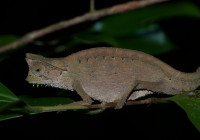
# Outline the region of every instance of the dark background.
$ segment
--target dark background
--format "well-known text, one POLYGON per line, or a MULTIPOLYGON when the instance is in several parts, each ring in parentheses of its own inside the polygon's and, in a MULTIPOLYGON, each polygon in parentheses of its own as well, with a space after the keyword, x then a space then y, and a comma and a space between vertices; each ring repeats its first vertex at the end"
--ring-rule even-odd
MULTIPOLYGON (((52 113, 45 113, 18 118, 0 122, 0 134, 2 135, 6 134, 7 137, 14 136, 17 138, 24 137, 30 138, 37 137, 48 139, 53 137, 58 139, 64 136, 64 139, 73 138, 87 138, 91 139, 102 138, 100 139, 110 138, 115 139, 120 137, 124 139, 148 138, 157 139, 177 139, 184 138, 189 139, 200 138, 200 134, 188 119, 184 111, 174 103, 170 103, 168 104, 160 104, 142 105, 126 107, 120 110, 109 109, 104 112, 97 115, 88 115, 83 112, 78 112, 72 111, 52 113)), ((0 34, 10 34, 23 35, 28 32, 39 29, 62 20, 70 19, 78 15, 81 15, 88 11, 89 7, 89 0, 57 1, 35 1, 31 0, 27 1, 15 1, 9 0, 0 2, 0 34)), ((160 21, 160 25, 174 43, 182 49, 177 50, 157 56, 159 58, 179 70, 189 72, 195 71, 200 64, 199 59, 199 46, 200 20, 191 18, 176 18, 160 21)), ((31 92, 38 92, 36 93, 45 92, 50 94, 59 89, 47 88, 36 89, 32 87, 24 81, 28 70, 26 63, 20 61, 25 58, 24 54, 29 51, 36 50, 31 48, 23 49, 18 53, 11 53, 12 57, 0 63, 0 72, 1 82, 3 83, 16 94, 23 94, 31 92), (12 59, 16 59, 15 63, 12 59)), ((124 0, 96 0, 97 9, 99 9, 111 6, 115 4, 124 2, 124 0)), ((65 32, 73 32, 76 28, 71 28, 65 32)), ((76 27, 81 29, 85 24, 76 27)), ((194 1, 195 4, 199 5, 199 1, 194 1)), ((39 48, 35 48, 39 51, 39 48)))

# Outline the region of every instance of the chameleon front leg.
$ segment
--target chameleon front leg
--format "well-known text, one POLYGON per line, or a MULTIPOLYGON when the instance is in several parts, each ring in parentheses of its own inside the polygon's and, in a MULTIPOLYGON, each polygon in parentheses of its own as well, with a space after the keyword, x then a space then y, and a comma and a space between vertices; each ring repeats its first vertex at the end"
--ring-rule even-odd
POLYGON ((72 103, 69 104, 71 105, 91 105, 93 101, 92 100, 89 95, 85 92, 81 85, 79 81, 74 81, 73 87, 76 92, 80 95, 83 101, 79 101, 72 103))

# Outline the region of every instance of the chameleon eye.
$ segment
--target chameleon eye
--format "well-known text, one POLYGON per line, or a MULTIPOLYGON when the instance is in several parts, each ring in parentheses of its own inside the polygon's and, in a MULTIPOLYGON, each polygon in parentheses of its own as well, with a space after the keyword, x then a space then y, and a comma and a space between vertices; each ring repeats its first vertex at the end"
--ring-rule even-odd
POLYGON ((39 68, 35 70, 37 71, 35 72, 40 72, 42 70, 39 68))
POLYGON ((45 69, 44 66, 40 65, 35 65, 35 66, 32 70, 33 74, 37 75, 38 76, 43 75, 44 69, 45 69))

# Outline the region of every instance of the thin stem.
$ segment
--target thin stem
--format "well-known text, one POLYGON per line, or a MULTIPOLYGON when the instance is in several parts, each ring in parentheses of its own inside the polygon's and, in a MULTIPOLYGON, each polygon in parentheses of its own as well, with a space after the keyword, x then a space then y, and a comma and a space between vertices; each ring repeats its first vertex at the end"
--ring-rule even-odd
POLYGON ((94 12, 95 10, 95 0, 90 0, 90 12, 94 12))
MULTIPOLYGON (((101 104, 85 105, 69 105, 65 104, 67 105, 50 106, 27 106, 29 107, 25 108, 31 112, 37 112, 35 113, 44 112, 60 111, 73 110, 78 110, 95 109, 100 109, 113 108, 115 107, 117 103, 109 103, 105 104, 101 104)), ((135 105, 148 104, 156 103, 162 99, 154 98, 149 98, 145 99, 136 101, 129 101, 125 103, 125 106, 135 105)))
POLYGON ((56 106, 27 106, 29 107, 25 108, 31 112, 39 113, 40 112, 46 112, 59 111, 74 110, 88 109, 88 108, 87 106, 75 105, 60 105, 56 106))

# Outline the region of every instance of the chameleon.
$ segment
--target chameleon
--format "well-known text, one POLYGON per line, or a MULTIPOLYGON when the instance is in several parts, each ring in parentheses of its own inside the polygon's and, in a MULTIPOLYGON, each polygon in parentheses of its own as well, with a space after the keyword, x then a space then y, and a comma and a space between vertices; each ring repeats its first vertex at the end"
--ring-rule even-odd
POLYGON ((156 93, 171 95, 182 94, 180 93, 192 91, 200 86, 200 67, 198 67, 197 71, 192 73, 187 73, 179 71, 153 56, 139 51, 112 47, 98 47, 84 50, 74 53, 66 57, 60 58, 47 58, 36 54, 26 53, 26 60, 28 64, 29 70, 26 80, 32 84, 43 85, 75 91, 79 94, 82 100, 71 104, 86 105, 90 105, 95 100, 105 103, 117 102, 115 108, 118 109, 122 108, 125 102, 129 100, 135 100, 146 95, 156 93))

